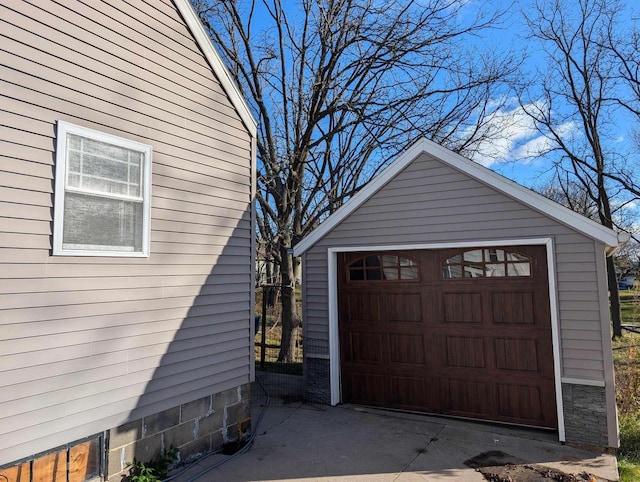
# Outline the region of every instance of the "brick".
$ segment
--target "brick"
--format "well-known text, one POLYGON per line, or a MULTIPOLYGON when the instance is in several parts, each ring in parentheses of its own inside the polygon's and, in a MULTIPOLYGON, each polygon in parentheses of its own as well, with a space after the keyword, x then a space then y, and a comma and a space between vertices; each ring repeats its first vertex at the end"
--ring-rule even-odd
POLYGON ((113 476, 121 473, 126 470, 126 462, 132 462, 134 457, 134 445, 120 447, 109 451, 108 455, 107 472, 109 479, 113 476))
POLYGON ((208 396, 182 405, 181 408, 181 416, 180 421, 184 422, 205 416, 211 411, 212 407, 212 396, 208 396))
POLYGON ((227 417, 226 421, 227 425, 236 424, 241 421, 250 417, 251 413, 251 409, 250 402, 246 401, 247 402, 238 403, 227 407, 227 417))
POLYGON ((142 438, 142 418, 134 421, 124 424, 109 431, 109 447, 112 449, 126 445, 142 438))
POLYGON ((221 449, 224 444, 224 438, 222 430, 218 430, 218 431, 213 433, 210 435, 211 439, 211 451, 215 451, 216 450, 221 449))
POLYGON ((198 437, 204 436, 204 435, 220 431, 223 427, 223 411, 218 411, 213 413, 206 417, 201 418, 198 422, 198 437))
POLYGON ((206 436, 193 441, 181 447, 180 452, 180 460, 183 462, 189 462, 197 458, 210 452, 211 450, 211 436, 206 436))
POLYGON ((179 424, 180 414, 180 407, 175 407, 152 415, 143 419, 143 436, 147 437, 151 435, 156 434, 171 427, 179 424))
POLYGON ((226 390, 213 395, 213 406, 214 410, 222 410, 225 406, 233 404, 238 402, 239 400, 237 387, 230 389, 226 390))
POLYGON ((194 433, 196 423, 195 419, 171 428, 163 432, 164 442, 164 446, 166 450, 173 446, 178 448, 190 442, 194 441, 196 437, 194 433))
POLYGON ((251 383, 248 383, 241 386, 241 398, 243 401, 246 400, 251 400, 252 396, 252 390, 251 383))
MULTIPOLYGON (((133 452, 135 459, 144 462, 148 462, 161 454, 163 446, 162 439, 162 434, 156 434, 150 437, 146 437, 130 445, 133 447, 133 452)), ((131 459, 126 460, 130 461, 131 459)))

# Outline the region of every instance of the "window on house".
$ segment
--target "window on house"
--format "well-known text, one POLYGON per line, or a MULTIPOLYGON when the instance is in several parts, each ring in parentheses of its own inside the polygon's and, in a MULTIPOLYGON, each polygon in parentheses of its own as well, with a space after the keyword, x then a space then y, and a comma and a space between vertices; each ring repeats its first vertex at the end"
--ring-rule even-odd
POLYGON ((95 256, 149 256, 149 242, 151 146, 59 121, 57 135, 54 232, 54 255, 95 256))
POLYGON ((475 249, 462 252, 443 261, 442 266, 443 278, 468 278, 491 277, 531 277, 531 262, 530 258, 522 254, 516 252, 498 248, 488 248, 484 249, 475 249))
POLYGON ((411 259, 393 255, 369 255, 353 262, 349 267, 349 281, 377 281, 418 280, 418 263, 411 259))

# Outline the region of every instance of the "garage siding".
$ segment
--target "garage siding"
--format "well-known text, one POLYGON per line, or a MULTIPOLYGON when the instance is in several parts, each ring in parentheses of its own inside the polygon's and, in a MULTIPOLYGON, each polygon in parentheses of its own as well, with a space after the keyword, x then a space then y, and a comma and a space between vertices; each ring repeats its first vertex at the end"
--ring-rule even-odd
POLYGON ((24 2, 16 0, 0 4, 0 306, 0 465, 114 427, 128 420, 150 414, 249 382, 251 353, 250 320, 252 303, 251 136, 171 1, 135 2, 24 2), (55 130, 58 119, 153 146, 150 258, 51 257, 55 130))
POLYGON ((595 272, 596 256, 602 256, 602 249, 592 240, 503 194, 423 154, 414 161, 331 231, 306 253, 306 282, 324 284, 324 290, 305 289, 307 336, 317 345, 328 344, 328 294, 327 251, 328 247, 469 242, 502 239, 550 237, 554 239, 559 299, 563 376, 591 380, 603 380, 604 374, 600 318, 599 295, 595 272))

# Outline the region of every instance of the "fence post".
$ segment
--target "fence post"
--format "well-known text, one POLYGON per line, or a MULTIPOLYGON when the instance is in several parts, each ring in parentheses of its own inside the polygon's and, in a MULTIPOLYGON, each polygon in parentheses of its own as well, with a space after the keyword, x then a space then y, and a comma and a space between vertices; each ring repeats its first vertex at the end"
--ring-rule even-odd
POLYGON ((261 345, 260 368, 264 369, 265 360, 266 342, 266 324, 267 302, 267 295, 266 291, 267 287, 263 285, 262 288, 262 326, 261 341, 261 345))

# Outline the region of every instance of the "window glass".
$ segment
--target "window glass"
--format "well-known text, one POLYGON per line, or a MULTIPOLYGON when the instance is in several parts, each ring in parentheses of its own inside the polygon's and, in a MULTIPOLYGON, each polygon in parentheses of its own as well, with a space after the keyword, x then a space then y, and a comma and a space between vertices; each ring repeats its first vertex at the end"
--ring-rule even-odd
POLYGON ((467 251, 463 253, 463 259, 466 263, 466 261, 473 262, 482 262, 482 250, 470 250, 472 251, 467 251))
POLYGON ((444 279, 461 278, 500 277, 531 277, 531 262, 529 258, 522 254, 498 248, 487 248, 485 249, 472 249, 453 256, 442 261, 442 271, 444 279))
POLYGON ((415 280, 419 279, 419 271, 417 262, 408 258, 395 255, 369 255, 351 263, 348 269, 349 281, 380 281, 415 280))

